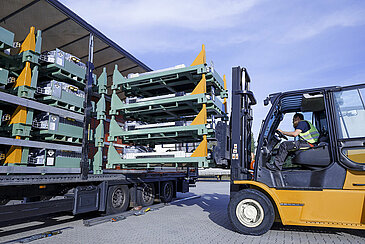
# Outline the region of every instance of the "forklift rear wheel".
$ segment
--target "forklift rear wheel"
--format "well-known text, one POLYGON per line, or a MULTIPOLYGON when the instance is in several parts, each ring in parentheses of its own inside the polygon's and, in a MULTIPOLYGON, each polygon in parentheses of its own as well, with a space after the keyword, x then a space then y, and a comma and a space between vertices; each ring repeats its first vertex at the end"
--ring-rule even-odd
POLYGON ((155 188, 153 183, 148 183, 137 187, 137 197, 136 195, 137 204, 144 207, 152 205, 154 203, 155 195, 155 188))
POLYGON ((173 189, 174 191, 174 189, 173 185, 171 181, 165 181, 167 182, 162 182, 161 186, 160 195, 161 201, 165 203, 171 202, 174 194, 173 189))
POLYGON ((254 189, 245 189, 236 193, 230 201, 228 208, 229 217, 232 224, 238 232, 248 235, 261 235, 265 233, 272 227, 274 220, 275 214, 273 206, 271 202, 266 195, 259 191, 254 189))
POLYGON ((117 186, 113 186, 109 187, 108 191, 107 202, 106 212, 107 214, 111 214, 120 213, 126 211, 129 205, 129 190, 128 186, 124 185, 115 185, 117 186))

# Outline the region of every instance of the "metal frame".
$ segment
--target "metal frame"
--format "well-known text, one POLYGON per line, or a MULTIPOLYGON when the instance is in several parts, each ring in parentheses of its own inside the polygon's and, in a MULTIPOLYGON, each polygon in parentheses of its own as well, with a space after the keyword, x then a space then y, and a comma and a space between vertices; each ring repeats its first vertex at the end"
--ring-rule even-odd
POLYGON ((26 140, 16 139, 4 137, 0 137, 0 145, 11 145, 25 147, 40 148, 44 148, 58 150, 64 150, 77 152, 81 152, 81 147, 77 146, 68 145, 62 144, 52 143, 36 141, 26 140))
POLYGON ((89 44, 89 55, 87 65, 86 82, 86 86, 84 92, 85 92, 84 111, 84 125, 83 129, 82 152, 82 156, 80 164, 82 177, 85 181, 88 177, 89 169, 89 160, 88 155, 89 151, 90 129, 91 115, 92 111, 91 98, 92 93, 93 75, 93 68, 94 70, 93 59, 94 37, 91 33, 90 35, 89 44))
POLYGON ((206 128, 205 124, 200 125, 176 126, 172 126, 157 128, 142 129, 126 131, 119 131, 111 130, 109 131, 111 139, 117 137, 122 138, 123 142, 136 141, 140 140, 144 141, 148 141, 153 140, 157 144, 158 139, 167 140, 171 140, 177 142, 181 142, 185 141, 186 136, 189 142, 194 142, 194 141, 198 142, 202 139, 197 138, 196 140, 192 139, 196 136, 208 135, 214 131, 206 128))
POLYGON ((217 95, 224 91, 224 83, 221 77, 213 70, 205 64, 204 64, 180 68, 174 68, 164 71, 158 71, 145 74, 132 78, 117 80, 113 80, 113 84, 112 89, 121 86, 127 97, 131 95, 140 96, 154 96, 174 93, 182 91, 186 92, 190 90, 192 91, 200 80, 202 74, 206 74, 207 86, 214 86, 217 90, 217 95), (193 76, 198 76, 198 79, 194 79, 193 76))
POLYGON ((231 172, 232 180, 246 180, 252 178, 249 170, 249 166, 251 155, 251 129, 253 117, 252 116, 252 110, 251 106, 257 104, 253 94, 249 89, 250 79, 245 68, 238 67, 232 67, 232 109, 230 126, 231 124, 231 172))
POLYGON ((166 119, 170 118, 177 119, 194 113, 198 113, 201 108, 202 104, 207 104, 207 114, 213 114, 218 117, 224 116, 223 105, 221 101, 217 99, 214 101, 206 97, 206 94, 193 94, 195 95, 190 95, 170 97, 138 102, 134 103, 124 104, 119 108, 122 113, 128 118, 133 118, 138 120, 142 120, 141 118, 152 121, 156 121, 160 119, 166 119))
POLYGON ((74 112, 59 108, 55 107, 35 101, 28 99, 23 98, 3 92, 0 91, 0 101, 1 101, 18 105, 37 110, 59 115, 65 117, 71 118, 79 121, 83 121, 83 118, 85 116, 74 112))
POLYGON ((200 168, 205 167, 205 168, 210 166, 210 160, 209 160, 205 157, 175 157, 173 158, 154 158, 132 159, 122 159, 114 161, 113 162, 114 166, 119 164, 123 166, 124 165, 128 165, 128 164, 132 165, 137 168, 139 167, 144 168, 150 168, 150 165, 154 165, 156 164, 161 165, 165 165, 172 164, 178 167, 181 165, 189 164, 200 168))

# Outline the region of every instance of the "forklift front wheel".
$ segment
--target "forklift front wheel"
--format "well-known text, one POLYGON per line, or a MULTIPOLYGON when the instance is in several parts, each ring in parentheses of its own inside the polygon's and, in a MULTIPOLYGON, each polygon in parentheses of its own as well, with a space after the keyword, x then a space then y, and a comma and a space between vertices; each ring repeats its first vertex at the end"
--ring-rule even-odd
POLYGON ((259 191, 254 189, 244 189, 235 194, 234 197, 230 200, 228 208, 229 217, 232 224, 238 232, 248 235, 261 235, 265 233, 272 227, 274 220, 275 214, 273 206, 271 202, 266 195, 259 191))

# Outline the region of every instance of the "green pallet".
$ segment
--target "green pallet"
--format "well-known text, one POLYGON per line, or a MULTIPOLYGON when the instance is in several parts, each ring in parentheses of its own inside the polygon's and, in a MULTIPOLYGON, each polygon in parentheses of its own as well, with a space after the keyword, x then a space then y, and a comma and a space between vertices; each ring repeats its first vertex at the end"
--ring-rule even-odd
MULTIPOLYGON (((59 156, 55 158, 55 162, 53 167, 60 168, 79 168, 80 166, 80 164, 81 158, 65 157, 59 156)), ((48 166, 51 167, 53 166, 48 166)))
POLYGON ((181 92, 189 93, 192 92, 201 79, 203 74, 206 74, 207 84, 207 91, 209 92, 211 87, 215 88, 216 95, 220 95, 220 93, 224 91, 224 83, 221 77, 213 70, 209 67, 203 64, 204 65, 198 65, 158 72, 154 72, 143 74, 137 77, 126 79, 114 73, 112 89, 116 89, 120 85, 126 96, 135 96, 150 97, 181 92))
POLYGON ((158 166, 165 166, 180 167, 184 166, 204 168, 210 167, 212 165, 210 161, 205 157, 178 157, 174 158, 155 158, 133 159, 122 159, 114 161, 108 165, 110 166, 108 167, 112 166, 113 168, 118 165, 122 168, 152 168, 158 166))
POLYGON ((73 56, 58 49, 49 52, 42 53, 41 60, 46 62, 42 64, 41 69, 43 75, 47 75, 48 77, 58 79, 77 86, 82 88, 85 86, 86 72, 86 67, 79 65, 72 61, 66 58, 66 56, 73 56))
POLYGON ((85 85, 85 80, 86 70, 83 69, 75 64, 74 64, 70 62, 65 62, 65 67, 63 67, 57 64, 49 64, 45 66, 42 67, 41 70, 43 74, 47 74, 49 77, 58 79, 64 81, 68 82, 79 87, 84 87, 85 85))
POLYGON ((61 83, 56 81, 52 81, 51 86, 53 88, 49 90, 51 94, 47 95, 40 92, 45 88, 38 87, 37 89, 38 93, 36 99, 37 97, 37 100, 47 104, 73 111, 80 113, 84 113, 83 105, 84 101, 84 97, 78 95, 69 91, 64 90, 61 86, 64 85, 61 83))
POLYGON ((78 168, 80 167, 81 155, 80 153, 68 152, 70 151, 57 150, 47 149, 49 150, 39 149, 31 149, 29 153, 27 164, 30 166, 40 167, 44 167, 69 168, 78 168))
POLYGON ((188 166, 191 167, 208 167, 212 165, 210 160, 205 157, 169 157, 147 158, 127 159, 123 159, 111 143, 108 150, 108 154, 107 159, 108 157, 106 168, 111 170, 117 166, 124 168, 149 168, 159 166, 184 167, 188 166))
POLYGON ((83 135, 83 127, 81 126, 69 124, 58 122, 57 121, 53 124, 49 123, 48 129, 41 129, 37 128, 32 131, 32 136, 48 141, 53 141, 66 142, 79 144, 82 143, 83 135))
POLYGON ((208 135, 209 138, 214 136, 214 129, 208 129, 205 124, 198 125, 178 126, 170 126, 154 128, 140 129, 125 131, 123 130, 117 125, 120 128, 116 128, 114 122, 111 122, 109 131, 110 135, 109 137, 109 141, 113 141, 117 137, 122 139, 123 143, 133 143, 141 145, 154 144, 154 145, 161 144, 177 143, 198 142, 202 140, 202 135, 208 135))
POLYGON ((110 114, 116 114, 116 111, 119 111, 128 119, 150 122, 171 121, 181 120, 190 117, 195 117, 201 109, 203 104, 207 104, 207 112, 208 116, 213 115, 216 117, 225 117, 224 107, 222 102, 219 99, 211 100, 207 98, 206 94, 187 95, 163 98, 132 103, 121 103, 123 102, 114 103, 119 98, 113 93, 112 100, 112 105, 110 114))

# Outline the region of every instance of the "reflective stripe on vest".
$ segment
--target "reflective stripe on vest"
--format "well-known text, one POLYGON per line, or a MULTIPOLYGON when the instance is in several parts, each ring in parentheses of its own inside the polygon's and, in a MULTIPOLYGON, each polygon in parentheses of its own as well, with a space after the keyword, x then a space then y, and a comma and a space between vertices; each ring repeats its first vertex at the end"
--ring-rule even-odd
POLYGON ((309 130, 304 133, 300 133, 299 136, 306 141, 310 143, 316 143, 318 141, 319 137, 319 133, 317 129, 316 129, 314 125, 308 121, 305 121, 309 124, 310 128, 309 130))

